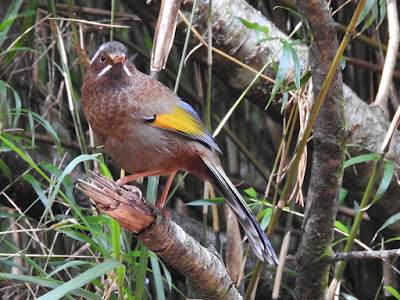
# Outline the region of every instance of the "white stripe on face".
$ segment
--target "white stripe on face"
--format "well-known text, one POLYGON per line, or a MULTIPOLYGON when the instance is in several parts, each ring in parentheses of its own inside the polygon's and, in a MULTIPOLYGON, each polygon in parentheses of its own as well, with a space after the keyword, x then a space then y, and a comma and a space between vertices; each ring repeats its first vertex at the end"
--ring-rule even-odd
POLYGON ((113 67, 111 65, 107 65, 97 76, 99 77, 103 75, 109 70, 113 67))
POLYGON ((123 65, 123 69, 128 76, 131 77, 132 77, 132 76, 129 70, 125 64, 124 62, 123 65))

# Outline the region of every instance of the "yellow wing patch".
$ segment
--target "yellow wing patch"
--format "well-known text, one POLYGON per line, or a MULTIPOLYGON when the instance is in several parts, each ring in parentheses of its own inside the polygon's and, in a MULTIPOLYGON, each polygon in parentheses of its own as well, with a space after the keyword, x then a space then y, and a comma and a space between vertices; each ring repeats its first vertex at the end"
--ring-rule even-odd
POLYGON ((164 114, 156 115, 154 120, 151 120, 150 125, 159 127, 168 130, 174 131, 178 133, 182 134, 191 138, 199 140, 207 144, 211 147, 220 152, 222 152, 200 119, 198 115, 190 105, 180 100, 180 106, 175 106, 173 113, 169 114, 164 114))
POLYGON ((152 125, 175 131, 178 131, 188 135, 199 136, 207 135, 206 129, 202 123, 194 116, 188 112, 184 109, 180 107, 175 106, 174 112, 171 114, 165 114, 157 115, 154 121, 150 123, 152 125))

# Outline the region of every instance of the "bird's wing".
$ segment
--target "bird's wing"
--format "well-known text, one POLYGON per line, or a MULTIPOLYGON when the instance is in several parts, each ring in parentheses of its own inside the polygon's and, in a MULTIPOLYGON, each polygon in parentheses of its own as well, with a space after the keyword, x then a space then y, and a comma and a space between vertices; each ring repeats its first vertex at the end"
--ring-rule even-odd
POLYGON ((173 131, 182 134, 191 138, 199 140, 205 143, 216 150, 222 152, 205 126, 194 109, 187 103, 179 99, 176 104, 172 113, 168 114, 158 114, 151 117, 144 117, 144 120, 151 125, 167 130, 173 131))

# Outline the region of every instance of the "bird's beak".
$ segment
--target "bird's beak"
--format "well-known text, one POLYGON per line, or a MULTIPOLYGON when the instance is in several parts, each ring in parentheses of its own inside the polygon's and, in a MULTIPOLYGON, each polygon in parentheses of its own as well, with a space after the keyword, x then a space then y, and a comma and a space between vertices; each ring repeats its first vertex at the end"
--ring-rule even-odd
POLYGON ((113 57, 109 57, 111 58, 114 65, 120 63, 124 64, 125 60, 125 54, 117 54, 117 55, 113 57))

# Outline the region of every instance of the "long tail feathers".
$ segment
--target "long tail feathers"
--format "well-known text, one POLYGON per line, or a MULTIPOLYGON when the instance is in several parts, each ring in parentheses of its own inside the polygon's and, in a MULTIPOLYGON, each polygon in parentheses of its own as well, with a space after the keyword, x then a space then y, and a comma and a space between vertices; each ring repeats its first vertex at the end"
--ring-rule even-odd
POLYGON ((267 261, 269 264, 274 265, 278 264, 278 259, 270 243, 261 228, 255 217, 240 194, 224 172, 220 167, 216 166, 206 157, 201 156, 209 171, 208 174, 210 176, 212 184, 225 199, 230 208, 234 211, 248 238, 251 246, 254 252, 259 259, 263 261, 267 261))

